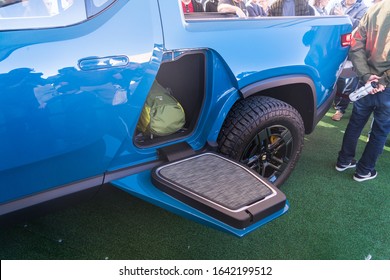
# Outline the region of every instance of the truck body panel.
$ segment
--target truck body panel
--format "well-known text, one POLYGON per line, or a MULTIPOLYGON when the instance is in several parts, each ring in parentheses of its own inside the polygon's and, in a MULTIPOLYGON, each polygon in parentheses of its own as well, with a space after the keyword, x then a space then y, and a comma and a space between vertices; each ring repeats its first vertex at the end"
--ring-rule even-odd
MULTIPOLYGON (((281 106, 288 106, 288 111, 303 125, 285 122, 271 124, 265 131, 277 131, 270 139, 272 145, 285 141, 288 146, 290 136, 295 139, 302 129, 309 134, 329 107, 335 90, 335 86, 348 52, 348 47, 341 45, 341 36, 351 32, 351 23, 347 17, 293 17, 241 19, 221 15, 213 19, 200 14, 191 17, 182 13, 180 1, 150 0, 106 1, 105 6, 91 8, 92 1, 85 0, 86 6, 75 5, 57 12, 61 19, 56 27, 56 16, 28 18, 0 16, 0 216, 109 182, 132 194, 199 221, 241 236, 287 211, 289 203, 280 211, 246 229, 234 229, 180 202, 175 201, 155 188, 148 177, 152 168, 165 162, 172 156, 162 157, 161 150, 184 142, 196 153, 209 150, 225 153, 226 140, 221 141, 231 119, 229 115, 241 105, 249 110, 250 98, 262 97, 268 109, 257 107, 259 111, 276 110, 281 106), (147 138, 137 130, 138 120, 154 79, 170 89, 186 111, 186 125, 181 131, 167 137, 147 138)), ((299 136, 300 140, 284 151, 287 156, 280 156, 281 170, 277 167, 272 175, 260 174, 273 183, 281 184, 288 176, 299 157, 303 137, 299 136)), ((254 160, 252 155, 246 163, 242 156, 236 159, 248 165, 254 160)), ((6 7, 0 7, 0 14, 6 7)))

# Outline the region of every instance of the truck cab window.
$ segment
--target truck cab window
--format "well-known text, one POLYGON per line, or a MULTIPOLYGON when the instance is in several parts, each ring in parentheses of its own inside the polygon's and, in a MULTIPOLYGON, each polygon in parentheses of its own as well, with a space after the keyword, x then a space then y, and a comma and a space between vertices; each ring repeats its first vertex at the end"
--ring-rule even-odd
POLYGON ((84 1, 77 0, 4 0, 0 2, 0 30, 32 29, 39 28, 43 28, 60 27, 78 23, 86 19, 86 10, 84 1))
POLYGON ((48 17, 52 16, 57 15, 67 9, 73 5, 73 0, 59 0, 61 1, 53 0, 6 0, 0 2, 0 16, 3 18, 15 18, 38 17, 48 17))
POLYGON ((99 13, 116 1, 114 0, 87 0, 86 3, 87 9, 87 13, 88 17, 91 17, 99 13))

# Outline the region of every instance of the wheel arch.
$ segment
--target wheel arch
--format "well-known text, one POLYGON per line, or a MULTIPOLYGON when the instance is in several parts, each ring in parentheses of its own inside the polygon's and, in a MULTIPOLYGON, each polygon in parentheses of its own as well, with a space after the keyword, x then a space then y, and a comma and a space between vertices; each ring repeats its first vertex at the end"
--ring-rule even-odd
POLYGON ((289 104, 297 110, 301 116, 303 120, 306 134, 313 132, 315 122, 317 98, 316 97, 316 91, 314 83, 310 77, 303 75, 288 75, 268 79, 256 82, 246 86, 240 90, 244 98, 254 95, 269 96, 289 104))

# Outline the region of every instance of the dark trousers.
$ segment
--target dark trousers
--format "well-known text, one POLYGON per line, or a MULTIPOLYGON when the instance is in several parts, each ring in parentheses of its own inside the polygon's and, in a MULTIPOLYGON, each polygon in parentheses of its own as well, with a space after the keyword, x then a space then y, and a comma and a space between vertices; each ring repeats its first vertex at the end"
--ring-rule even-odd
POLYGON ((355 156, 357 143, 363 129, 373 112, 374 118, 369 140, 367 143, 363 153, 357 164, 356 171, 358 174, 365 175, 374 170, 378 157, 382 153, 387 137, 390 132, 390 87, 383 92, 372 95, 371 94, 355 102, 354 101, 353 110, 343 138, 342 146, 338 158, 338 162, 342 164, 349 164, 355 156))

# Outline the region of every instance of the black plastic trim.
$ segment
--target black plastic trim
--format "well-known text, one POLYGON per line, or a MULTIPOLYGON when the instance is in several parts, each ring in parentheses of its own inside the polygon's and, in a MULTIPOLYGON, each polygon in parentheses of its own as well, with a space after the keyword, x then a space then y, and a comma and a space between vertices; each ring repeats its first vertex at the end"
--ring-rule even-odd
POLYGON ((8 202, 0 204, 0 217, 12 213, 35 206, 40 204, 45 203, 76 193, 86 191, 93 188, 100 186, 103 182, 103 176, 97 176, 89 179, 66 185, 52 189, 32 195, 8 202))

